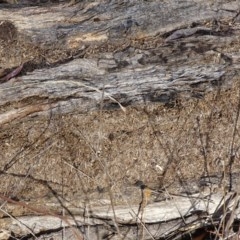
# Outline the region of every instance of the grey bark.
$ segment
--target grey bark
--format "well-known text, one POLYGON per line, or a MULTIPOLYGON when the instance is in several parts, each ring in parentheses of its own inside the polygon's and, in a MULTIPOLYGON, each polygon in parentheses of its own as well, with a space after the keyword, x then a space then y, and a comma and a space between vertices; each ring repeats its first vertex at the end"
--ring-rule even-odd
MULTIPOLYGON (((53 44, 58 43, 62 48, 71 49, 77 46, 80 50, 79 56, 73 56, 71 61, 51 68, 43 68, 30 72, 26 72, 15 80, 1 84, 1 93, 0 102, 2 107, 16 101, 24 104, 29 98, 38 100, 39 108, 22 109, 27 114, 56 108, 62 112, 71 112, 77 109, 82 112, 99 108, 104 90, 104 107, 109 109, 121 105, 125 106, 153 102, 172 103, 178 96, 193 97, 202 97, 206 91, 210 91, 217 86, 231 83, 239 69, 239 52, 233 48, 225 52, 228 47, 237 41, 239 34, 239 18, 237 14, 238 4, 234 0, 227 3, 211 4, 201 1, 184 1, 180 3, 174 2, 155 1, 151 2, 145 1, 102 1, 91 3, 80 3, 71 7, 61 8, 58 4, 50 7, 21 7, 14 9, 0 9, 0 21, 11 21, 21 34, 28 37, 37 44, 53 44), (221 26, 223 19, 228 26, 221 26), (209 27, 203 27, 208 23, 209 27)), ((18 110, 1 115, 1 124, 19 116, 18 110)))

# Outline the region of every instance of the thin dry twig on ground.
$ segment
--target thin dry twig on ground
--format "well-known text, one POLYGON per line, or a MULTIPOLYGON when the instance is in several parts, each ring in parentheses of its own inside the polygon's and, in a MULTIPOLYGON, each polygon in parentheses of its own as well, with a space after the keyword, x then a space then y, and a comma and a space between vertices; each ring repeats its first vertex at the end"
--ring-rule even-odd
MULTIPOLYGON (((19 220, 13 216, 3 209, 3 204, 0 208, 0 211, 7 215, 9 217, 14 221, 18 223, 17 224, 21 227, 22 225, 26 228, 29 233, 30 234, 36 239, 38 239, 36 235, 34 233, 31 228, 30 228, 25 224, 23 223, 19 220)), ((7 202, 6 200, 5 202, 7 202)))
MULTIPOLYGON (((105 91, 105 88, 102 89, 104 90, 101 90, 95 87, 89 86, 85 84, 78 81, 74 81, 72 80, 74 83, 80 86, 83 86, 89 89, 94 90, 99 93, 100 93, 102 97, 101 100, 102 104, 101 102, 102 105, 105 96, 111 100, 115 103, 117 103, 123 112, 126 112, 126 108, 122 106, 122 104, 105 91)), ((101 108, 100 106, 100 110, 101 112, 101 108)), ((69 80, 68 81, 69 83, 69 80)))
POLYGON ((21 71, 23 67, 23 64, 21 64, 21 65, 5 76, 1 78, 0 79, 0 83, 3 83, 18 75, 21 71))
POLYGON ((71 164, 64 160, 63 159, 64 164, 68 165, 71 169, 73 169, 78 172, 82 175, 86 177, 90 180, 94 182, 96 182, 96 180, 88 175, 84 173, 84 172, 79 169, 75 167, 71 164))
POLYGON ((141 220, 143 219, 139 218, 139 216, 133 211, 131 212, 130 213, 133 218, 136 218, 141 225, 144 230, 145 228, 145 230, 148 234, 151 239, 154 240, 156 239, 154 237, 145 225, 145 223, 141 220))
MULTIPOLYGON (((238 92, 238 100, 236 114, 232 135, 232 139, 230 144, 229 155, 228 165, 229 169, 229 191, 233 190, 232 189, 232 176, 231 178, 232 170, 232 166, 233 166, 236 155, 235 150, 236 152, 235 145, 235 140, 237 132, 237 128, 240 112, 240 86, 238 86, 239 91, 238 92)), ((239 147, 238 145, 238 147, 237 150, 239 147)))
MULTIPOLYGON (((0 199, 1 199, 9 203, 14 204, 14 205, 23 207, 32 211, 40 214, 52 216, 60 219, 66 223, 73 231, 74 234, 78 240, 83 240, 83 238, 79 231, 77 231, 75 227, 70 223, 70 220, 74 220, 75 219, 68 217, 70 216, 65 216, 63 217, 62 215, 56 214, 48 209, 44 209, 42 206, 41 209, 39 207, 31 206, 31 205, 24 202, 16 201, 5 196, 0 194, 0 199)), ((19 223, 21 223, 20 221, 19 223)))
MULTIPOLYGON (((107 189, 110 200, 111 206, 113 213, 113 222, 116 229, 117 233, 120 238, 123 238, 118 225, 117 218, 115 210, 115 202, 112 191, 113 184, 113 180, 108 169, 108 164, 105 158, 106 157, 101 157, 102 147, 103 143, 102 142, 101 136, 103 135, 103 104, 105 93, 105 89, 103 86, 103 91, 97 90, 99 89, 93 88, 93 89, 101 93, 102 94, 101 98, 99 115, 99 119, 100 123, 98 127, 98 142, 95 147, 94 145, 93 147, 91 143, 91 147, 94 152, 95 156, 97 160, 101 164, 107 184, 107 189)), ((121 104, 119 105, 125 112, 125 108, 120 105, 122 104, 118 103, 121 104)), ((85 87, 89 87, 87 86, 84 84, 85 87)), ((112 99, 113 100, 111 96, 110 99, 112 99)))

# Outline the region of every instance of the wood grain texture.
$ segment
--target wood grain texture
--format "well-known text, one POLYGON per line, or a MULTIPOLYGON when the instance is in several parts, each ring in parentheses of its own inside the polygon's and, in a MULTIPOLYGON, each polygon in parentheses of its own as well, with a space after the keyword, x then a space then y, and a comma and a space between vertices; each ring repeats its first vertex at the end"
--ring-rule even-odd
MULTIPOLYGON (((211 201, 202 194, 202 200, 199 195, 195 198, 175 197, 170 201, 152 203, 146 206, 143 210, 143 216, 141 220, 145 225, 148 230, 145 233, 145 239, 152 239, 152 235, 156 239, 166 236, 174 237, 174 234, 178 235, 186 231, 208 226, 212 224, 211 220, 207 218, 216 212, 216 211, 222 203, 222 196, 219 194, 212 194, 211 201)), ((67 234, 71 235, 68 239, 76 239, 73 229, 69 228, 70 226, 77 227, 75 226, 82 227, 83 231, 83 236, 93 239, 102 239, 104 235, 110 234, 116 234, 113 229, 107 229, 106 226, 113 226, 113 211, 109 205, 100 207, 96 207, 89 205, 84 217, 79 214, 79 208, 68 208, 71 210, 72 216, 66 215, 64 217, 53 212, 49 212, 41 216, 44 212, 44 208, 33 208, 40 216, 20 216, 15 219, 5 220, 1 219, 0 223, 5 224, 5 228, 12 231, 20 236, 24 236, 30 234, 39 234, 49 229, 54 232, 64 227, 67 227, 67 234), (87 228, 89 228, 89 232, 86 232, 87 228)), ((137 227, 141 219, 137 218, 138 206, 119 206, 114 209, 120 229, 125 234, 125 239, 139 239, 137 227)), ((231 203, 237 202, 240 197, 231 199, 232 194, 229 194, 224 197, 231 200, 231 203)), ((56 239, 59 239, 60 236, 56 234, 56 239)), ((239 215, 239 210, 234 213, 239 215)), ((218 217, 222 216, 222 212, 218 217)))
MULTIPOLYGON (((85 50, 84 58, 74 59, 58 66, 39 69, 32 72, 26 72, 13 83, 1 84, 1 107, 14 101, 23 102, 28 98, 58 103, 61 112, 70 112, 77 108, 81 112, 98 109, 104 90, 104 107, 109 109, 118 105, 107 97, 111 96, 125 106, 150 102, 157 102, 168 103, 175 100, 180 95, 191 97, 202 97, 205 91, 210 91, 218 85, 230 84, 239 68, 239 52, 233 46, 237 44, 239 33, 238 21, 234 21, 234 8, 238 5, 233 1, 220 6, 225 9, 216 15, 214 4, 210 4, 203 1, 183 1, 177 5, 174 1, 133 2, 102 1, 89 3, 83 2, 71 7, 63 8, 59 5, 53 5, 49 7, 20 7, 13 9, 0 9, 0 21, 11 21, 21 34, 29 37, 37 44, 50 44, 57 43, 66 49, 80 48, 85 50), (192 30, 190 35, 174 37, 171 42, 164 42, 164 38, 169 39, 175 30, 184 28, 196 23, 200 27, 192 30), (221 30, 224 26, 215 26, 210 22, 217 17, 221 19, 227 19, 223 24, 227 25, 227 29, 221 30), (209 24, 208 31, 200 32, 207 23, 209 24)), ((188 32, 192 29, 188 27, 188 32)))

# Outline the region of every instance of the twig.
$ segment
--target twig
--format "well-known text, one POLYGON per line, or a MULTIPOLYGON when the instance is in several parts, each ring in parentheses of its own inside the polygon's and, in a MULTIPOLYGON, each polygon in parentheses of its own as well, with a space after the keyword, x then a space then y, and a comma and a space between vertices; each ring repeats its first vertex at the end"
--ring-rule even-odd
POLYGON ((101 102, 103 102, 103 96, 106 96, 107 97, 114 102, 117 103, 124 113, 125 111, 126 113, 126 108, 122 106, 123 105, 109 94, 103 90, 102 92, 100 89, 99 89, 95 87, 89 86, 83 83, 75 81, 71 81, 78 84, 77 85, 83 86, 89 89, 91 89, 97 92, 102 94, 101 102))
POLYGON ((82 171, 78 169, 64 160, 63 161, 64 163, 78 172, 83 175, 86 176, 86 177, 94 182, 96 182, 96 180, 91 177, 90 176, 86 174, 82 171))
POLYGON ((27 225, 23 223, 13 216, 7 212, 3 209, 2 208, 1 206, 0 211, 2 212, 11 218, 12 220, 17 221, 18 224, 23 225, 24 225, 29 233, 36 239, 38 239, 34 233, 27 225))
MULTIPOLYGON (((146 231, 149 235, 152 240, 156 240, 155 239, 153 236, 142 221, 137 215, 134 211, 133 212, 135 216, 139 221, 142 226, 146 231)), ((132 216, 133 218, 133 215, 130 211, 130 213, 132 216)))
MULTIPOLYGON (((0 195, 0 199, 2 199, 7 202, 15 205, 25 207, 25 208, 37 213, 45 215, 47 215, 58 218, 62 220, 67 223, 70 228, 72 228, 73 231, 76 237, 76 239, 80 240, 84 239, 83 238, 77 230, 73 227, 69 221, 70 219, 66 216, 62 216, 52 212, 47 209, 45 209, 42 207, 41 209, 30 205, 31 204, 27 204, 24 202, 20 201, 16 201, 5 196, 1 194, 0 195)), ((2 209, 1 210, 2 212, 2 209)))
POLYGON ((22 69, 24 64, 21 64, 21 65, 5 76, 1 78, 0 79, 0 83, 2 83, 6 82, 12 78, 16 76, 20 73, 22 69))

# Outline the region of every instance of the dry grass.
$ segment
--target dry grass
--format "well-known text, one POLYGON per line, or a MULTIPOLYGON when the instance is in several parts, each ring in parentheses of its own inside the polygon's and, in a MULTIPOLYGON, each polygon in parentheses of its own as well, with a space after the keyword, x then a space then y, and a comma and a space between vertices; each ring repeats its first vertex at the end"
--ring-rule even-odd
MULTIPOLYGON (((2 125, 0 129, 0 155, 1 159, 0 166, 1 181, 0 194, 17 201, 29 202, 35 206, 42 206, 49 202, 57 203, 61 200, 69 206, 76 206, 80 208, 86 203, 99 205, 105 200, 110 200, 113 206, 121 204, 138 204, 141 200, 141 193, 135 184, 138 180, 157 190, 163 189, 170 193, 179 193, 182 182, 186 182, 186 187, 191 187, 191 182, 196 181, 203 175, 220 173, 228 170, 229 159, 234 160, 231 168, 232 172, 239 172, 240 168, 239 153, 240 142, 238 117, 239 111, 240 87, 237 79, 229 90, 220 89, 207 94, 201 99, 178 99, 174 106, 165 106, 160 104, 130 107, 125 112, 120 109, 113 111, 97 111, 84 114, 55 115, 37 117, 31 116, 2 125)), ((53 66, 63 61, 68 61, 77 51, 63 49, 60 42, 58 46, 36 46, 18 32, 11 23, 5 22, 0 24, 0 38, 4 40, 0 42, 0 64, 3 69, 19 66, 21 62, 26 62, 24 70, 28 71, 45 66, 53 66)), ((33 210, 18 206, 14 208, 2 208, 1 215, 11 215, 15 216, 27 214, 33 210)), ((62 211, 53 208, 57 213, 62 211)), ((154 200, 152 195, 148 201, 154 200)))
MULTIPOLYGON (((58 195, 73 201, 77 198, 84 200, 91 199, 109 198, 109 186, 114 194, 115 201, 119 204, 127 198, 130 202, 139 202, 139 194, 134 196, 133 186, 136 181, 140 180, 149 185, 159 189, 166 186, 170 192, 178 192, 177 185, 180 175, 182 180, 196 180, 205 173, 211 174, 222 172, 222 162, 228 163, 234 126, 239 102, 239 88, 236 84, 232 89, 215 93, 209 93, 204 99, 183 101, 172 108, 159 105, 146 106, 142 107, 128 108, 126 113, 122 111, 103 111, 101 117, 99 112, 93 112, 86 114, 45 117, 31 117, 2 126, 0 134, 1 143, 1 192, 22 199, 51 198, 54 190, 58 195)), ((233 148, 235 159, 232 171, 239 172, 239 138, 235 137, 233 148)), ((239 123, 236 127, 236 136, 238 136, 239 123)))

